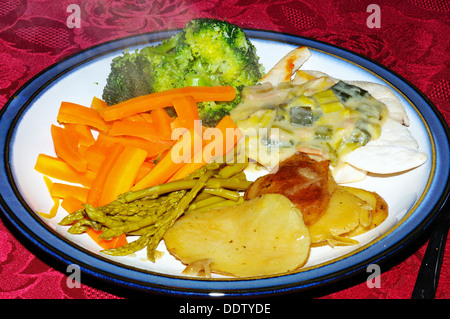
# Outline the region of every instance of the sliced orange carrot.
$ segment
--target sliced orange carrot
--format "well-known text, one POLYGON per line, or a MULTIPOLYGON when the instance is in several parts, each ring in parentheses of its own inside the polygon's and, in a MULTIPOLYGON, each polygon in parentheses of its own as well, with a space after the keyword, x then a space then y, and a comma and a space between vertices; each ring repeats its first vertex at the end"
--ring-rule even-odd
POLYGON ((60 203, 60 199, 52 194, 54 186, 54 184, 51 180, 51 179, 46 176, 44 176, 44 180, 48 190, 50 194, 53 201, 53 205, 49 213, 38 212, 38 214, 45 218, 52 218, 56 215, 59 208, 60 203))
POLYGON ((39 154, 34 169, 44 175, 58 179, 64 181, 72 183, 77 183, 82 185, 86 187, 90 187, 95 177, 95 173, 91 171, 83 172, 85 173, 78 172, 74 169, 68 164, 62 160, 58 158, 44 154, 39 154))
POLYGON ((175 142, 173 141, 168 141, 162 140, 156 143, 136 137, 112 136, 102 133, 100 133, 97 138, 97 141, 101 141, 112 144, 115 143, 120 143, 126 146, 130 146, 142 149, 147 152, 147 157, 151 158, 156 156, 160 154, 171 147, 175 142))
POLYGON ((205 146, 203 154, 205 163, 209 162, 213 157, 223 156, 229 153, 235 146, 242 136, 242 133, 230 116, 224 116, 220 121, 215 128, 208 128, 204 133, 204 139, 211 139, 211 136, 215 138, 205 146))
MULTIPOLYGON (((162 139, 169 140, 171 139, 171 125, 172 119, 164 108, 160 108, 162 109, 156 109, 152 111, 150 115, 151 119, 151 124, 155 127, 157 132, 162 139)), ((142 115, 147 116, 146 113, 142 113, 142 115)))
POLYGON ((120 120, 127 121, 133 121, 131 122, 138 121, 146 121, 144 122, 148 121, 140 114, 134 114, 136 115, 131 115, 120 120))
POLYGON ((183 166, 183 163, 174 163, 171 158, 171 153, 169 152, 158 162, 152 170, 148 172, 148 174, 141 178, 132 188, 133 191, 138 190, 149 187, 164 183, 167 180, 179 169, 183 166))
POLYGON ((101 196, 99 202, 99 206, 107 204, 115 200, 117 196, 130 190, 134 182, 140 167, 147 157, 147 153, 141 149, 127 146, 120 154, 112 166, 104 183, 101 196))
MULTIPOLYGON (((124 149, 124 146, 120 144, 116 144, 105 159, 105 165, 101 167, 103 170, 98 173, 92 183, 92 186, 86 195, 86 199, 81 200, 74 195, 69 195, 64 198, 61 205, 64 209, 70 213, 82 208, 84 203, 88 203, 97 206, 102 195, 104 183, 106 180, 110 171, 118 157, 124 149)), ((101 231, 96 231, 92 228, 87 231, 88 235, 100 246, 104 249, 119 247, 127 244, 127 240, 124 234, 110 240, 106 240, 99 238, 101 231)))
POLYGON ((242 136, 242 132, 234 122, 229 115, 227 115, 222 118, 216 126, 216 128, 222 131, 222 133, 225 137, 223 153, 223 155, 227 153, 235 146, 242 136))
POLYGON ((52 124, 51 129, 52 139, 57 156, 63 160, 72 167, 79 172, 87 172, 87 162, 81 155, 78 151, 78 144, 76 138, 68 132, 63 128, 52 124))
POLYGON ((88 193, 89 192, 89 188, 69 184, 61 183, 55 182, 57 183, 53 183, 53 186, 51 191, 51 195, 63 199, 69 196, 72 196, 83 202, 86 202, 88 193))
POLYGON ((210 129, 216 136, 212 141, 208 142, 203 141, 203 145, 201 154, 196 154, 191 162, 187 163, 174 174, 171 177, 168 181, 172 181, 184 178, 185 177, 209 162, 216 156, 223 156, 229 153, 234 147, 242 136, 242 132, 238 128, 229 116, 225 116, 217 125, 215 128, 208 128, 203 132, 208 132, 210 129))
POLYGON ((166 154, 161 159, 150 172, 132 187, 132 190, 137 190, 164 183, 186 163, 186 157, 189 162, 198 151, 201 151, 201 144, 196 143, 196 139, 199 138, 197 132, 193 131, 186 131, 182 136, 166 154), (185 152, 190 154, 180 154, 180 152, 185 152))
MULTIPOLYGON (((150 123, 153 123, 154 122, 153 115, 152 117, 151 113, 147 112, 142 112, 144 113, 140 113, 138 114, 142 117, 141 118, 150 123)), ((169 115, 169 120, 172 121, 172 120, 169 115)), ((168 115, 166 111, 167 117, 168 115)))
POLYGON ((80 209, 82 209, 84 208, 83 203, 84 205, 85 201, 82 201, 74 196, 70 195, 67 195, 61 202, 61 207, 67 211, 68 213, 72 213, 80 209))
POLYGON ((178 128, 182 128, 181 118, 177 117, 171 122, 171 128, 172 132, 173 130, 178 128))
POLYGON ((87 146, 92 145, 95 141, 95 139, 89 126, 81 124, 75 124, 67 123, 64 125, 64 129, 72 135, 76 137, 78 144, 78 146, 82 145, 87 146))
POLYGON ((236 95, 236 90, 231 86, 214 86, 210 87, 202 86, 188 86, 149 94, 147 95, 136 97, 126 101, 124 101, 100 111, 101 115, 105 121, 111 121, 123 118, 134 114, 171 106, 173 99, 187 95, 192 96, 196 102, 211 101, 230 101, 234 99, 236 95))
POLYGON ((194 121, 199 120, 199 115, 196 102, 193 96, 182 96, 173 99, 173 105, 175 110, 177 114, 177 117, 180 121, 179 126, 189 129, 194 129, 194 121))
POLYGON ((105 109, 107 107, 108 107, 107 103, 103 100, 99 98, 94 96, 91 102, 91 108, 98 111, 105 109))
POLYGON ((146 140, 154 142, 158 142, 161 140, 160 135, 156 128, 153 124, 146 121, 134 121, 122 120, 114 121, 108 133, 109 135, 114 136, 130 136, 142 138, 146 140))
POLYGON ((107 179, 112 169, 118 158, 125 148, 125 146, 119 143, 115 143, 110 149, 107 156, 103 160, 99 170, 91 186, 87 196, 86 203, 93 205, 95 207, 99 206, 100 201, 102 196, 103 189, 107 179))
POLYGON ((78 152, 84 157, 86 151, 89 147, 91 145, 88 145, 80 144, 78 148, 78 152))
POLYGON ((103 140, 98 139, 84 151, 83 157, 87 160, 88 164, 88 169, 95 172, 98 172, 103 164, 104 159, 108 154, 113 144, 104 142, 103 140))
POLYGON ((134 184, 138 182, 146 175, 150 172, 150 170, 156 165, 151 161, 145 161, 141 166, 139 169, 135 179, 134 184))
POLYGON ((67 123, 76 124, 83 124, 102 131, 107 131, 109 128, 109 126, 98 113, 100 112, 94 109, 86 107, 75 103, 62 101, 57 118, 57 122, 65 124, 67 123))

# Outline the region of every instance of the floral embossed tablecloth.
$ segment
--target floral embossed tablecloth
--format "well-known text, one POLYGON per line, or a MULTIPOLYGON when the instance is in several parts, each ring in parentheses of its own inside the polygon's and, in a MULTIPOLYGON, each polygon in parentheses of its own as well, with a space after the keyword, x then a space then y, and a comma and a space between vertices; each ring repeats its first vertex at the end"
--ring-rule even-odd
MULTIPOLYGON (((61 59, 81 50, 106 41, 133 34, 183 27, 191 18, 202 17, 226 19, 245 28, 262 29, 299 35, 313 38, 349 49, 375 60, 403 76, 418 88, 434 103, 449 124, 450 118, 450 2, 446 0, 396 0, 347 1, 327 0, 306 1, 296 0, 249 0, 211 1, 189 0, 180 1, 168 0, 152 1, 140 0, 110 1, 106 0, 0 0, 0 109, 18 88, 40 71, 61 59), (70 20, 71 11, 69 6, 74 4, 81 9, 80 20, 70 20), (374 11, 367 7, 372 4, 378 5, 380 15, 373 16, 374 11)), ((134 296, 102 282, 87 278, 78 288, 67 284, 68 274, 46 256, 27 244, 12 228, 0 219, 0 299, 23 298, 52 298, 101 299, 134 296)), ((364 277, 357 277, 308 295, 319 298, 376 298, 381 299, 410 298, 414 284, 426 248, 427 240, 425 236, 381 267, 380 288, 369 288, 364 277)), ((447 244, 436 298, 445 299, 450 298, 450 245, 447 244)), ((300 298, 305 295, 293 294, 300 298)))

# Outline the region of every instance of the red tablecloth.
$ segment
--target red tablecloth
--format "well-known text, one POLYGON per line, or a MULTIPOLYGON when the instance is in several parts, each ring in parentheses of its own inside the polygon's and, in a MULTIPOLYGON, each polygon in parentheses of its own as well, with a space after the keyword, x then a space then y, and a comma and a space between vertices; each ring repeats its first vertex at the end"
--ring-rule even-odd
MULTIPOLYGON (((1 0, 0 5, 0 109, 17 89, 29 79, 58 60, 78 51, 106 41, 133 34, 182 27, 192 18, 203 17, 226 19, 245 28, 264 29, 310 37, 347 48, 373 59, 397 72, 418 87, 436 106, 448 122, 450 121, 450 2, 446 0, 349 1, 325 0, 306 1, 294 0, 228 0, 194 0, 174 1, 126 0, 122 1, 96 0, 1 0), (66 8, 71 4, 78 4, 81 9, 80 28, 68 28, 67 19, 72 12, 66 8), (372 10, 367 6, 375 2, 380 8, 380 28, 370 28, 372 10)), ((27 244, 0 219, 0 298, 89 298, 98 299, 127 297, 122 290, 94 280, 83 281, 79 288, 69 288, 67 284, 68 275, 46 256, 27 244)), ((334 285, 313 295, 319 298, 410 298, 414 284, 425 250, 427 241, 426 236, 382 266, 380 288, 368 288, 365 278, 359 277, 334 285)), ((447 244, 436 298, 450 298, 450 245, 447 244)))

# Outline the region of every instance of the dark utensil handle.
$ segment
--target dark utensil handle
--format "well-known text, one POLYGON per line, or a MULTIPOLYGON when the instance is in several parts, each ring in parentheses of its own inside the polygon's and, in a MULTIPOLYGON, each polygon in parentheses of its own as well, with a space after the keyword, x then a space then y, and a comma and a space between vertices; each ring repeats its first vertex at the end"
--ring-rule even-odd
POLYGON ((450 218, 448 199, 448 197, 440 212, 441 216, 439 216, 435 222, 436 223, 433 227, 428 245, 419 271, 412 295, 411 299, 434 299, 438 283, 442 260, 445 250, 445 246, 450 224, 450 218))

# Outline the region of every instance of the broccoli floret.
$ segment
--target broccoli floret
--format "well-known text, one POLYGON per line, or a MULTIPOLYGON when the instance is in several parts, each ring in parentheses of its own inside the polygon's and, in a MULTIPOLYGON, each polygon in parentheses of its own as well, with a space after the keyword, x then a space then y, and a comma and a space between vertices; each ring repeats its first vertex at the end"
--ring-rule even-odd
POLYGON ((147 62, 153 70, 153 75, 152 92, 157 92, 174 88, 184 86, 184 81, 186 74, 191 67, 194 59, 189 46, 185 42, 184 33, 179 33, 160 44, 156 46, 149 46, 141 50, 140 54, 146 58, 147 62))
POLYGON ((217 81, 224 85, 245 86, 253 84, 262 76, 262 70, 257 57, 255 48, 249 40, 243 30, 237 26, 224 21, 211 19, 194 19, 187 24, 185 30, 185 34, 186 41, 190 46, 193 56, 200 61, 194 71, 201 75, 209 76, 213 83, 217 81))
POLYGON ((137 96, 148 94, 152 92, 153 74, 153 68, 148 63, 146 59, 136 51, 132 53, 125 52, 121 56, 114 58, 111 64, 111 70, 107 80, 107 84, 104 88, 102 97, 109 106, 137 96))
POLYGON ((121 56, 114 58, 111 64, 111 70, 104 88, 102 97, 109 106, 132 98, 138 96, 169 89, 182 85, 184 77, 185 71, 189 66, 190 60, 192 60, 190 49, 184 42, 184 34, 180 33, 170 38, 155 46, 149 46, 131 53, 125 52, 121 56))
POLYGON ((235 87, 237 94, 235 99, 230 102, 207 102, 198 104, 199 114, 205 126, 214 126, 224 116, 228 114, 240 101, 242 89, 247 86, 256 84, 263 74, 263 68, 259 61, 255 48, 242 29, 237 26, 224 21, 213 19, 195 19, 190 21, 182 31, 158 45, 146 47, 132 54, 126 53, 112 61, 110 73, 103 94, 103 99, 110 105, 137 96, 184 86, 200 86, 231 85, 235 87))
POLYGON ((186 83, 186 85, 192 85, 198 82, 198 85, 231 85, 235 87, 237 91, 237 97, 231 102, 207 102, 198 104, 199 114, 205 126, 214 126, 223 116, 228 115, 231 110, 239 103, 242 89, 246 86, 255 85, 263 74, 263 68, 256 53, 256 49, 242 29, 237 26, 224 21, 212 19, 194 19, 189 22, 184 30, 185 34, 186 42, 190 47, 192 54, 196 61, 188 74, 187 79, 196 79, 195 83, 186 83))

